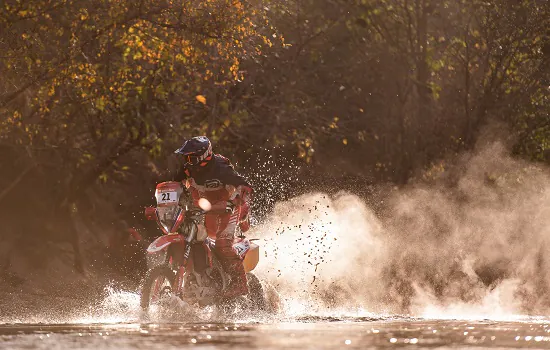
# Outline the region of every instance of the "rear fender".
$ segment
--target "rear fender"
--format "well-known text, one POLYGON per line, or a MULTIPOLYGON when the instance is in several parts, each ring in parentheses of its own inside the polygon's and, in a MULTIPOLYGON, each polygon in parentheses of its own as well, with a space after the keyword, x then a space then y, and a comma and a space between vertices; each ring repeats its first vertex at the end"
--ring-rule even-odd
POLYGON ((255 269, 258 264, 260 260, 260 247, 256 244, 251 242, 247 239, 243 239, 242 241, 237 243, 238 244, 240 243, 241 246, 247 246, 242 255, 244 270, 247 273, 255 269))
POLYGON ((245 272, 249 272, 253 270, 257 265, 259 261, 259 247, 256 243, 251 243, 247 238, 243 238, 238 240, 233 244, 233 248, 237 253, 243 260, 243 264, 245 272))
POLYGON ((181 235, 177 234, 172 234, 174 235, 165 235, 161 236, 152 242, 147 249, 147 252, 150 254, 156 253, 160 251, 165 250, 173 243, 175 243, 184 244, 185 240, 184 239, 181 235))

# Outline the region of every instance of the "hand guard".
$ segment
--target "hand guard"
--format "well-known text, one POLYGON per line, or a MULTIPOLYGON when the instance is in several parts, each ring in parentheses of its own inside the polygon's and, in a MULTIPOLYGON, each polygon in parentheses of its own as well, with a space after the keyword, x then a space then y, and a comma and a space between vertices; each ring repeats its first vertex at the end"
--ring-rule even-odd
POLYGON ((235 204, 234 204, 230 201, 229 200, 226 204, 225 211, 227 213, 233 213, 233 212, 235 208, 235 204))

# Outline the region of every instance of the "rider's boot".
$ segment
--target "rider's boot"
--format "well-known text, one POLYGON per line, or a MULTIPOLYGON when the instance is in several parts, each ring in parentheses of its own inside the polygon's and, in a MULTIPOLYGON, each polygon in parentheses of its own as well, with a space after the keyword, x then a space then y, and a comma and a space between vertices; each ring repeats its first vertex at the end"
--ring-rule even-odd
POLYGON ((246 275, 242 261, 239 256, 234 250, 232 246, 233 244, 233 240, 227 239, 216 239, 216 250, 217 252, 224 270, 231 278, 231 282, 227 288, 226 288, 221 297, 225 299, 233 298, 239 296, 249 294, 246 275))
POLYGON ((231 262, 231 264, 225 268, 231 278, 231 283, 222 295, 222 298, 228 299, 243 295, 247 295, 249 291, 248 288, 246 274, 243 265, 241 261, 231 262))

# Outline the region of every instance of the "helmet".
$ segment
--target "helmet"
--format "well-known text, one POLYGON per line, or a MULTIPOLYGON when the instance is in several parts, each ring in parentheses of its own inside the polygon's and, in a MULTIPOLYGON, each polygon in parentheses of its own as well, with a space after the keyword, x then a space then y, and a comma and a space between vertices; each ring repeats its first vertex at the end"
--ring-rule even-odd
POLYGON ((211 159, 213 154, 212 150, 212 146, 210 140, 205 136, 197 136, 199 137, 194 137, 186 141, 180 148, 175 151, 175 153, 183 156, 185 165, 193 167, 198 166, 206 166, 211 159))

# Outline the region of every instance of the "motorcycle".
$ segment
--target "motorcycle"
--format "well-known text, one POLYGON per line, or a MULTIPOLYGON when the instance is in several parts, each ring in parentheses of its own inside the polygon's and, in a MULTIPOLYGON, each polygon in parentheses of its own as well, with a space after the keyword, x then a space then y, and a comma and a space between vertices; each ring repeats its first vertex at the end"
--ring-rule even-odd
MULTIPOLYGON (((205 198, 200 199, 198 208, 192 205, 189 195, 181 183, 170 181, 159 183, 156 187, 155 195, 157 206, 145 208, 145 215, 148 220, 155 220, 164 234, 148 245, 147 252, 151 267, 146 274, 141 286, 141 307, 146 311, 151 305, 159 304, 164 297, 176 296, 191 305, 203 306, 220 304, 224 301, 219 297, 230 283, 230 277, 224 270, 216 253, 214 240, 208 236, 204 223, 206 213, 222 213, 211 209, 211 203, 205 198)), ((243 260, 248 282, 249 293, 246 297, 248 306, 253 306, 260 310, 265 308, 263 288, 259 280, 252 272, 259 262, 259 246, 241 234, 234 241, 233 248, 243 260)), ((222 212, 227 213, 232 209, 228 207, 222 212)))

